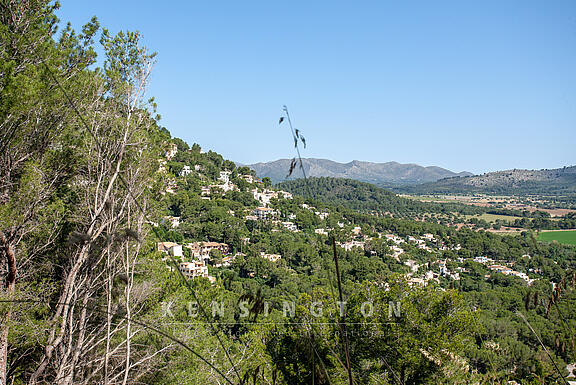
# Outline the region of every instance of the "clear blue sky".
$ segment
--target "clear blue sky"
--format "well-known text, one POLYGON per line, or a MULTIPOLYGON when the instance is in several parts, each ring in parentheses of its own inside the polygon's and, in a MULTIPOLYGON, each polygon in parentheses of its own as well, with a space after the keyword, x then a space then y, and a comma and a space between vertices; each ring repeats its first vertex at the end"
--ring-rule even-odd
POLYGON ((64 1, 58 14, 62 21, 71 21, 76 30, 94 14, 113 33, 121 29, 140 30, 148 47, 159 53, 149 93, 156 97, 163 123, 174 135, 222 154, 228 159, 248 163, 293 157, 289 127, 277 125, 283 103, 288 105, 295 124, 307 137, 308 147, 302 155, 347 162, 355 159, 378 162, 392 161, 442 166, 457 171, 483 172, 511 168, 552 168, 576 164, 576 0, 392 1, 127 1, 64 1))

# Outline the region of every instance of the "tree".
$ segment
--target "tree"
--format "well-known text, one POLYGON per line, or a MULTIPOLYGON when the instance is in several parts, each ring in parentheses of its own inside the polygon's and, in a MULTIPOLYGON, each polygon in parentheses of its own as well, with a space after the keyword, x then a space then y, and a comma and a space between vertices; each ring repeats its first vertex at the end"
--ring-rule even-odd
POLYGON ((210 256, 210 258, 209 263, 212 265, 218 265, 222 263, 222 258, 223 256, 221 251, 217 249, 212 249, 209 254, 210 256))

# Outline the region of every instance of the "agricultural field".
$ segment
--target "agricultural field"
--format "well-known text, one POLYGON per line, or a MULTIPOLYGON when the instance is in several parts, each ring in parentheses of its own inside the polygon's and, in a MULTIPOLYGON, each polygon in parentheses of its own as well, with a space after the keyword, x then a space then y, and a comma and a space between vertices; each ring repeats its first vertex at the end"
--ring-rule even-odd
POLYGON ((522 219, 522 217, 505 215, 493 214, 484 213, 480 215, 466 215, 465 217, 468 219, 475 218, 483 220, 487 221, 485 222, 493 223, 497 220, 510 223, 518 219, 522 219))
POLYGON ((538 235, 537 239, 541 241, 545 241, 550 242, 557 241, 558 243, 576 245, 576 230, 569 230, 567 231, 541 231, 538 235))

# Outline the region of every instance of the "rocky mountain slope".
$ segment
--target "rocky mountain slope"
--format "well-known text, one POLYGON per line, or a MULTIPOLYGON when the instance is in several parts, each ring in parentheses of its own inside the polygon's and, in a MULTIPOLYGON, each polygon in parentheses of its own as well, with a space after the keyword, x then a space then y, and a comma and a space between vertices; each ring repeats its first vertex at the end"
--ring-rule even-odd
MULTIPOLYGON (((456 173, 440 167, 432 166, 426 167, 415 164, 403 164, 395 162, 378 163, 359 161, 355 160, 348 163, 340 163, 325 159, 305 158, 303 162, 304 169, 308 177, 331 177, 352 179, 379 185, 406 185, 433 182, 444 178, 458 176, 468 176, 473 174, 466 172, 456 173)), ((290 179, 302 178, 302 172, 297 168, 291 177, 287 179, 287 174, 290 167, 291 159, 281 159, 274 161, 249 165, 250 168, 254 169, 259 177, 268 177, 275 183, 290 179)))

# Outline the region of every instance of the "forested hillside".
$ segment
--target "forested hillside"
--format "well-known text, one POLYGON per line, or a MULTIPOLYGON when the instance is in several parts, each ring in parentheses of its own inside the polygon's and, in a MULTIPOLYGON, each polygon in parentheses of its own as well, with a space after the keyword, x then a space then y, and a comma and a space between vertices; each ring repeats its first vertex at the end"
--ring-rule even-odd
POLYGON ((324 177, 314 178, 300 179, 279 183, 277 187, 299 195, 309 197, 324 202, 357 210, 385 215, 393 215, 397 217, 414 217, 421 216, 426 213, 445 213, 456 212, 464 214, 474 214, 484 212, 483 208, 467 206, 460 204, 423 202, 401 197, 389 191, 371 184, 354 180, 324 177))
POLYGON ((573 202, 576 198, 576 165, 552 170, 511 170, 488 173, 480 175, 446 178, 435 182, 427 183, 416 186, 407 186, 399 190, 412 193, 428 194, 447 193, 483 193, 512 195, 516 194, 525 195, 565 196, 573 202))
POLYGON ((537 240, 531 232, 507 237, 407 218, 423 206, 364 183, 329 179, 311 179, 308 185, 291 181, 295 194, 279 189, 214 152, 173 137, 159 122, 153 101, 143 97, 156 56, 145 49, 137 32, 108 33, 94 18, 77 33, 68 26, 59 31, 53 3, 30 0, 2 5, 0 16, 0 294, 0 384, 430 384, 561 383, 567 374, 566 364, 575 361, 576 299, 576 247, 537 240), (372 215, 354 209, 377 210, 383 206, 392 215, 372 215))

